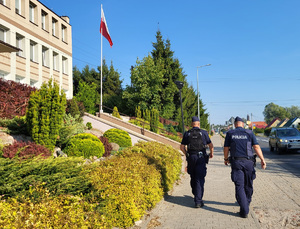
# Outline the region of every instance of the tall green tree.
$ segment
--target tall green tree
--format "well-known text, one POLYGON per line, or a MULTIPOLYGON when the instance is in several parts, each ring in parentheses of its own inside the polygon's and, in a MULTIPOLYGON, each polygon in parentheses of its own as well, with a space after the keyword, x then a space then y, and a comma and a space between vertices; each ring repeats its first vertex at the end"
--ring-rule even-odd
POLYGON ((84 105, 87 112, 91 114, 95 114, 95 112, 99 109, 96 107, 96 103, 98 95, 96 90, 97 86, 95 83, 93 83, 89 84, 83 81, 80 81, 79 83, 78 92, 76 96, 77 101, 82 102, 84 105))
POLYGON ((270 123, 274 118, 284 119, 285 118, 289 118, 290 116, 290 115, 285 108, 280 106, 273 103, 270 103, 266 105, 263 112, 264 118, 266 122, 266 123, 270 123))
POLYGON ((135 106, 140 106, 141 110, 156 108, 157 110, 161 110, 162 103, 161 99, 163 76, 162 69, 154 63, 153 58, 149 55, 141 61, 137 58, 136 66, 132 69, 131 74, 131 86, 127 86, 127 87, 123 94, 123 98, 126 102, 128 109, 129 114, 134 113, 135 106))
POLYGON ((26 121, 28 128, 28 130, 33 140, 37 143, 45 146, 50 149, 53 149, 55 145, 58 138, 66 108, 66 96, 64 92, 59 90, 59 86, 54 81, 54 84, 51 80, 47 83, 43 83, 40 90, 36 91, 31 94, 27 109, 26 116, 26 121))
MULTIPOLYGON (((104 74, 103 81, 103 105, 112 109, 116 106, 117 107, 122 110, 122 96, 123 92, 122 85, 123 80, 120 79, 120 75, 118 71, 115 70, 112 61, 109 70, 107 66, 105 60, 103 62, 103 76, 104 74)), ((111 110, 107 111, 111 113, 111 110)))

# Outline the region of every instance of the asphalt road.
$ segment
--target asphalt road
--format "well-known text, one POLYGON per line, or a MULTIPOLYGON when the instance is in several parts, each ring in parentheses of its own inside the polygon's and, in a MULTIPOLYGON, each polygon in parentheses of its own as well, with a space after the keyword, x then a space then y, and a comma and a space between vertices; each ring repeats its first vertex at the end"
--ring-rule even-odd
POLYGON ((281 166, 282 168, 287 170, 297 176, 300 177, 300 151, 288 152, 280 155, 276 152, 270 152, 269 148, 268 139, 267 137, 257 137, 258 142, 260 146, 261 147, 268 167, 268 160, 269 160, 281 166))

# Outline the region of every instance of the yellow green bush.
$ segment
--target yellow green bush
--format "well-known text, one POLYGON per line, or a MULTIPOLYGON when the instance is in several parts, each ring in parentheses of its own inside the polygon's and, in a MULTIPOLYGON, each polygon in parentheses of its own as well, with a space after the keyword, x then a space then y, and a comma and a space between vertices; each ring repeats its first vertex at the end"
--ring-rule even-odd
POLYGON ((136 155, 132 157, 124 157, 122 156, 114 157, 109 160, 105 161, 90 174, 90 178, 92 182, 94 189, 99 191, 95 195, 100 197, 103 207, 101 211, 105 216, 106 222, 116 227, 120 227, 122 228, 131 226, 144 215, 146 210, 151 209, 156 203, 160 201, 163 196, 163 192, 160 181, 160 174, 153 165, 147 165, 148 162, 146 158, 140 155, 136 155))
POLYGON ((169 146, 155 142, 141 142, 103 161, 86 165, 82 157, 50 158, 45 160, 35 159, 24 161, 5 159, 0 159, 0 228, 111 228, 115 227, 124 228, 131 226, 144 215, 146 211, 151 209, 163 198, 163 194, 172 188, 174 183, 179 177, 181 169, 181 159, 179 151, 169 146))
POLYGON ((100 214, 97 210, 98 203, 90 203, 77 196, 64 195, 56 196, 52 196, 47 189, 42 188, 39 186, 33 188, 31 192, 38 192, 40 197, 39 201, 37 201, 31 197, 22 197, 18 199, 14 198, 9 198, 5 200, 0 200, 0 228, 15 229, 21 228, 25 229, 38 228, 112 228, 106 222, 104 216, 100 214))
POLYGON ((105 150, 103 145, 101 141, 95 135, 87 133, 81 133, 71 137, 63 151, 69 156, 83 156, 84 158, 88 158, 92 156, 102 157, 102 154, 103 156, 105 150))
POLYGON ((120 153, 124 156, 133 156, 136 154, 141 154, 148 159, 148 163, 155 165, 156 169, 161 173, 162 178, 161 180, 164 192, 167 192, 172 189, 174 182, 179 178, 181 171, 182 161, 181 156, 179 151, 168 145, 165 145, 161 143, 155 142, 139 142, 132 147, 124 150, 120 153))
POLYGON ((109 143, 115 143, 119 145, 121 147, 127 147, 132 146, 131 138, 129 134, 126 131, 114 128, 108 130, 102 135, 105 137, 109 140, 109 143))

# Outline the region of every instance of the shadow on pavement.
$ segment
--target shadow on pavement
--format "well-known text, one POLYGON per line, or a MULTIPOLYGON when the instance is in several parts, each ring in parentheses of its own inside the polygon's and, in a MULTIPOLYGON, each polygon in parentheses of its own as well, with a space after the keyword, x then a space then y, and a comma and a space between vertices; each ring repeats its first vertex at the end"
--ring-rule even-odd
MULTIPOLYGON (((217 208, 218 207, 213 207, 210 205, 223 206, 238 206, 238 204, 236 203, 230 203, 214 201, 206 201, 204 200, 205 207, 204 205, 203 209, 206 210, 223 214, 226 215, 237 216, 239 215, 235 212, 231 212, 217 208)), ((186 196, 188 195, 180 196, 174 196, 166 195, 164 198, 165 201, 171 203, 179 205, 186 207, 194 208, 194 201, 192 196, 186 196)))

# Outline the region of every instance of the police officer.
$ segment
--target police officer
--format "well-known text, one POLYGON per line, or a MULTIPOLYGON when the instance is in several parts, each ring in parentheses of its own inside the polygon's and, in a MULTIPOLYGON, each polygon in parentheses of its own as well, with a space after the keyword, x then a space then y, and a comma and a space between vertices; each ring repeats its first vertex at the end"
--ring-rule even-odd
POLYGON ((266 163, 264 159, 262 151, 257 141, 255 136, 251 130, 247 130, 243 128, 244 126, 243 120, 239 117, 236 117, 234 124, 236 128, 227 132, 224 145, 224 161, 225 165, 231 164, 231 178, 235 185, 235 193, 236 199, 240 207, 239 215, 243 218, 247 218, 249 211, 249 207, 251 200, 253 192, 253 181, 256 176, 254 167, 255 165, 255 160, 256 155, 261 159, 261 165, 262 169, 266 169, 266 163), (253 153, 252 146, 256 154, 255 156, 253 153), (230 158, 229 155, 229 150, 230 152, 230 158))
POLYGON ((186 155, 187 163, 187 171, 190 175, 190 183, 194 197, 195 207, 200 208, 204 206, 203 199, 202 201, 204 191, 204 187, 205 177, 207 172, 206 163, 208 163, 208 157, 212 158, 214 149, 211 141, 207 132, 207 131, 200 129, 200 122, 198 117, 194 116, 192 119, 192 129, 184 133, 180 148, 182 152, 186 155), (206 149, 206 145, 208 145, 211 153, 207 156, 206 149))

